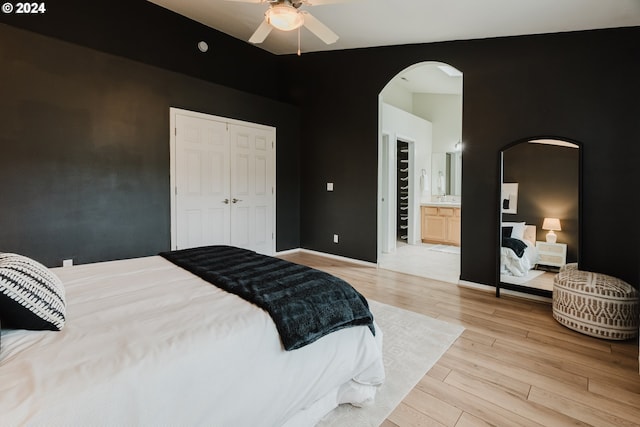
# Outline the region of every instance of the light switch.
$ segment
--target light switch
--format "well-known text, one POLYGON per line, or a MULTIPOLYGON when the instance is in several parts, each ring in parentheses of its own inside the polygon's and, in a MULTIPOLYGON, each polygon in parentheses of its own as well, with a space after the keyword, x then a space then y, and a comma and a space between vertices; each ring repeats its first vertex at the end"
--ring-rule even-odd
POLYGON ((327 182, 327 191, 333 191, 333 183, 329 182, 328 184, 327 182))

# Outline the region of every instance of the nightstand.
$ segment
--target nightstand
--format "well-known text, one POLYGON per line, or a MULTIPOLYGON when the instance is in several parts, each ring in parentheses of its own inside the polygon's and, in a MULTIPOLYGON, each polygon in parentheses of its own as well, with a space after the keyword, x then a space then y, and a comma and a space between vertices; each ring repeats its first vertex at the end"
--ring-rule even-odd
POLYGON ((537 264, 540 265, 560 268, 566 264, 567 244, 561 243, 549 243, 545 241, 537 241, 536 246, 538 253, 538 260, 537 264))

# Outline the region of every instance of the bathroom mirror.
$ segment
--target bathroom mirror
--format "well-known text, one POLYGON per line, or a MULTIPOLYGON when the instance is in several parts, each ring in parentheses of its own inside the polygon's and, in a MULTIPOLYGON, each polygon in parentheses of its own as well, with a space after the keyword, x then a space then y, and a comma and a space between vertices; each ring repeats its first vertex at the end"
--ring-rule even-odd
POLYGON ((513 143, 503 149, 500 154, 501 159, 498 233, 499 249, 499 277, 497 281, 496 296, 503 288, 550 297, 553 289, 553 277, 562 266, 579 261, 580 233, 580 178, 581 150, 577 143, 564 140, 544 138, 540 139, 530 139, 513 143))
POLYGON ((459 150, 454 152, 438 153, 432 153, 432 194, 435 196, 461 196, 462 170, 462 154, 459 150))

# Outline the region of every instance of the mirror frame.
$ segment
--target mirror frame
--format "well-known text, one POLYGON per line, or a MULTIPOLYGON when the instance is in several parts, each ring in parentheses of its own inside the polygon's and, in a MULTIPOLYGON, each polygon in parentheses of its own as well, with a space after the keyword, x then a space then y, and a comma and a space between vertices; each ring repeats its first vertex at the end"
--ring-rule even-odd
POLYGON ((552 291, 520 285, 501 282, 500 277, 501 242, 502 234, 501 230, 502 218, 502 211, 500 201, 502 196, 503 170, 503 155, 504 151, 522 143, 527 143, 531 141, 545 139, 561 141, 573 144, 578 147, 578 220, 577 229, 578 233, 577 256, 578 269, 581 265, 581 261, 583 240, 583 167, 584 145, 580 142, 573 139, 559 136, 554 136, 544 135, 524 138, 514 141, 502 147, 498 152, 497 167, 499 183, 496 193, 496 202, 495 206, 497 211, 495 228, 496 232, 496 270, 495 279, 496 297, 500 298, 500 290, 504 289, 550 298, 552 297, 552 291))

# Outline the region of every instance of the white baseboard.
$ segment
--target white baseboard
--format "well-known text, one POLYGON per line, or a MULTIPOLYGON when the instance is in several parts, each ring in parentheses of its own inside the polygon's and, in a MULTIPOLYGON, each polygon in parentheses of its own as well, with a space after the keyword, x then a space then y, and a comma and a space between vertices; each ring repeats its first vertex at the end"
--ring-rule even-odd
POLYGON ((302 250, 299 248, 294 248, 296 249, 291 249, 282 251, 278 251, 273 255, 276 256, 283 255, 294 254, 299 252, 302 250))
POLYGON ((281 255, 292 254, 300 252, 306 253, 342 261, 356 264, 370 267, 377 268, 377 264, 375 263, 360 260, 341 256, 307 249, 301 248, 292 249, 278 252, 277 251, 276 255, 281 255))
MULTIPOLYGON (((337 255, 301 248, 292 249, 278 252, 275 255, 280 255, 293 254, 301 252, 338 260, 374 268, 378 268, 376 263, 369 262, 337 255)), ((552 302, 551 298, 519 292, 501 288, 500 293, 503 295, 509 295, 541 301, 548 302, 552 302)), ((486 285, 459 279, 457 285, 487 292, 495 293, 495 286, 486 285)))
MULTIPOLYGON (((522 292, 514 291, 508 289, 500 288, 500 295, 508 295, 531 299, 541 301, 548 302, 552 302, 551 298, 530 294, 522 292)), ((468 281, 460 280, 458 284, 462 286, 485 291, 491 292, 495 294, 495 286, 486 285, 468 281)))
POLYGON ((458 280, 458 285, 465 287, 481 290, 495 292, 495 287, 481 284, 464 280, 458 280))

